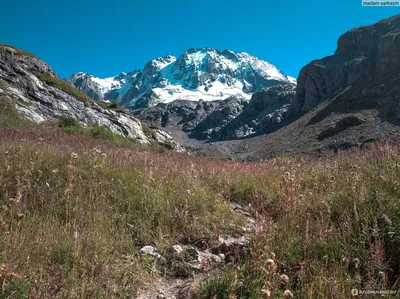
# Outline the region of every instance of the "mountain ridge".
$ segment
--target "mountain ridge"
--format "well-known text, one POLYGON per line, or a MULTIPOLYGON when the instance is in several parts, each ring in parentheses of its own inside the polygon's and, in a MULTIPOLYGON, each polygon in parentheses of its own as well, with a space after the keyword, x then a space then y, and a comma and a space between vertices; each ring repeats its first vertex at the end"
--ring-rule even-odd
POLYGON ((245 52, 236 53, 229 50, 218 50, 210 48, 190 48, 178 57, 171 56, 159 57, 146 63, 143 70, 136 70, 129 73, 122 73, 118 76, 101 79, 92 75, 82 72, 73 75, 65 80, 76 87, 97 100, 112 100, 129 109, 140 108, 154 106, 159 103, 169 103, 175 100, 202 100, 209 101, 226 99, 230 96, 237 96, 249 99, 253 93, 262 88, 269 87, 281 83, 296 84, 296 79, 284 74, 272 64, 245 52))

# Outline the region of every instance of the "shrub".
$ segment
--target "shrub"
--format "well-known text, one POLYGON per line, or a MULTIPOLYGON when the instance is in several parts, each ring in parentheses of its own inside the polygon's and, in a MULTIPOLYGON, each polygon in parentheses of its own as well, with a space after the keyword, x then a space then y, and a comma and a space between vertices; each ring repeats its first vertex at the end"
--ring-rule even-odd
POLYGON ((84 129, 82 125, 79 122, 79 121, 71 117, 61 117, 58 122, 58 127, 63 129, 70 133, 75 133, 82 134, 84 133, 84 129))
POLYGON ((113 133, 109 128, 102 126, 91 126, 88 130, 88 135, 93 138, 100 139, 108 141, 114 141, 116 138, 116 134, 113 133))
POLYGON ((114 101, 110 103, 109 108, 113 109, 120 108, 120 105, 116 102, 114 101))
POLYGON ((59 127, 62 128, 80 127, 81 126, 79 122, 75 119, 71 117, 61 117, 58 124, 59 127))

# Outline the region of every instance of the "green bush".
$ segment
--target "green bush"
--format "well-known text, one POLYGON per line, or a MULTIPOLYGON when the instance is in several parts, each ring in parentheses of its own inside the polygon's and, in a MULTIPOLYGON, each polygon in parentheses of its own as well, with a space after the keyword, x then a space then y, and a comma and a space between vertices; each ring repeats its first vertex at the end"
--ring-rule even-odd
POLYGON ((82 133, 84 132, 84 128, 83 127, 79 122, 79 121, 73 118, 69 117, 62 117, 59 119, 58 126, 58 127, 63 129, 70 133, 82 133))
POLYGON ((81 126, 77 120, 73 118, 69 117, 61 117, 59 121, 59 127, 63 128, 67 128, 81 126))
POLYGON ((114 109, 119 108, 120 107, 118 103, 116 102, 111 102, 111 105, 110 103, 109 108, 114 109))
POLYGON ((108 128, 101 126, 93 126, 89 128, 88 135, 93 138, 105 140, 110 141, 114 141, 116 138, 116 134, 115 134, 108 128))

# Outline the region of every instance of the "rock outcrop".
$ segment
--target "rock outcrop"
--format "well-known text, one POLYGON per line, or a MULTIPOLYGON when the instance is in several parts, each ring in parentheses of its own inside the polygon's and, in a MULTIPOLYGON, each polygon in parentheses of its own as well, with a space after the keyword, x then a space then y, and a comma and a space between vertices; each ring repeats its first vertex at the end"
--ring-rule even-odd
POLYGON ((280 84, 269 88, 265 88, 253 94, 253 95, 249 103, 239 115, 223 128, 220 134, 222 140, 229 140, 269 133, 279 128, 283 122, 290 104, 295 94, 295 85, 291 84, 280 84))
POLYGON ((243 98, 233 96, 221 101, 177 101, 167 104, 161 103, 154 107, 133 110, 132 113, 139 118, 155 124, 162 127, 176 127, 187 133, 189 137, 201 140, 227 140, 236 139, 268 133, 273 131, 280 127, 283 121, 286 116, 286 112, 295 94, 295 85, 289 83, 285 83, 262 89, 258 92, 254 93, 250 101, 243 98))
POLYGON ((164 127, 180 127, 185 132, 189 132, 192 130, 212 112, 219 105, 220 101, 213 101, 209 102, 201 101, 196 102, 194 101, 179 100, 168 104, 161 103, 154 107, 133 110, 132 114, 151 123, 164 127))
POLYGON ((374 24, 353 29, 341 36, 338 41, 338 46, 335 54, 312 62, 304 67, 301 71, 298 80, 296 95, 287 113, 288 124, 272 134, 266 135, 256 141, 247 143, 247 147, 256 148, 249 156, 256 159, 283 153, 295 154, 300 153, 319 155, 329 150, 347 149, 353 147, 362 147, 373 141, 387 141, 400 140, 399 126, 400 120, 400 14, 374 24))
POLYGON ((159 143, 175 150, 181 151, 182 147, 168 134, 157 129, 151 129, 144 133, 142 123, 132 115, 123 111, 103 108, 93 101, 85 101, 85 98, 78 100, 75 96, 68 93, 69 89, 63 90, 63 82, 52 70, 49 65, 31 54, 10 46, 0 45, 0 80, 2 87, 0 91, 0 95, 14 102, 17 110, 30 120, 36 123, 51 121, 62 116, 70 117, 80 121, 85 124, 90 125, 97 125, 107 127, 117 134, 130 138, 134 138, 143 144, 159 143))
POLYGON ((100 101, 105 99, 101 91, 99 86, 92 80, 91 80, 90 76, 87 76, 83 73, 78 73, 65 80, 68 83, 72 85, 83 92, 96 101, 100 101))
POLYGON ((360 117, 356 115, 351 115, 345 117, 341 119, 335 123, 330 125, 321 132, 318 136, 318 140, 322 140, 326 138, 330 137, 343 131, 347 129, 354 126, 358 126, 364 123, 366 121, 360 117))
POLYGON ((190 134, 190 136, 198 139, 205 140, 212 138, 217 139, 221 139, 221 130, 237 117, 243 110, 248 104, 248 101, 245 99, 232 96, 220 102, 219 103, 212 112, 207 115, 193 130, 190 134))

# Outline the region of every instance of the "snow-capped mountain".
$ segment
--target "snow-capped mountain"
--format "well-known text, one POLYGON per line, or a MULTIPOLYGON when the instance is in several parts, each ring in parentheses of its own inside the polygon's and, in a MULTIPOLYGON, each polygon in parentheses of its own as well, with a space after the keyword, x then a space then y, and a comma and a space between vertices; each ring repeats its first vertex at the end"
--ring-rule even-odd
POLYGON ((290 83, 295 84, 293 85, 297 85, 297 79, 293 77, 289 76, 287 76, 288 79, 290 83))
POLYGON ((68 82, 97 100, 115 100, 123 106, 128 108, 149 107, 161 102, 168 103, 177 100, 191 100, 195 101, 202 100, 207 101, 222 100, 230 96, 242 97, 249 100, 252 94, 262 88, 269 87, 281 83, 287 83, 296 84, 296 79, 285 75, 270 63, 244 52, 238 53, 226 50, 222 51, 208 48, 195 49, 191 48, 178 58, 171 56, 162 57, 149 61, 142 70, 138 70, 128 73, 122 73, 118 76, 101 79, 86 73, 78 73, 67 79, 68 82))

